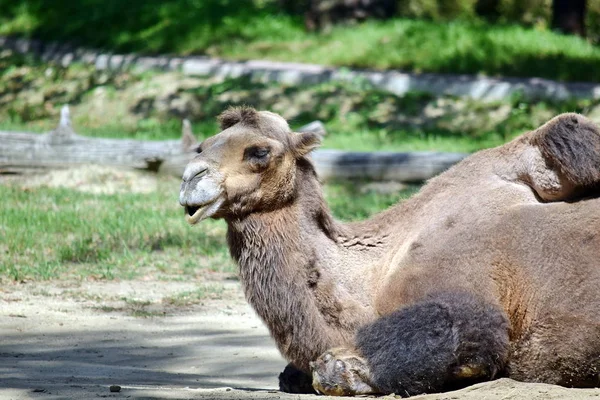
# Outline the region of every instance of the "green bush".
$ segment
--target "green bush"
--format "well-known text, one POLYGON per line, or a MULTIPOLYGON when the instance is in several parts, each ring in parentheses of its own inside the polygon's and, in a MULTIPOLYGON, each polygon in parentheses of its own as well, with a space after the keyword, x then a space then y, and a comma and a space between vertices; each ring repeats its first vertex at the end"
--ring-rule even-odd
POLYGON ((398 11, 401 16, 409 17, 424 18, 436 20, 449 20, 457 18, 471 18, 475 16, 475 7, 478 0, 399 0, 399 4, 398 11))
POLYGON ((595 43, 600 43, 600 0, 588 0, 587 3, 586 26, 588 39, 595 43))
MULTIPOLYGON (((398 0, 398 15, 402 17, 430 19, 436 21, 446 21, 459 18, 470 20, 482 18, 492 22, 499 22, 505 24, 521 24, 527 26, 533 26, 545 29, 551 27, 552 9, 552 0, 398 0)), ((587 5, 588 9, 586 18, 587 36, 591 41, 596 43, 600 42, 600 0, 588 0, 587 5)))
POLYGON ((42 0, 0 0, 0 34, 15 34, 64 41, 92 47, 123 51, 135 51, 142 48, 147 52, 171 52, 175 49, 185 49, 188 43, 193 43, 194 49, 204 49, 214 44, 229 40, 253 38, 257 30, 263 35, 281 35, 281 24, 288 26, 290 17, 278 14, 278 8, 270 1, 240 0, 181 0, 175 1, 153 0, 136 1, 106 0, 54 0, 50 2, 42 0))

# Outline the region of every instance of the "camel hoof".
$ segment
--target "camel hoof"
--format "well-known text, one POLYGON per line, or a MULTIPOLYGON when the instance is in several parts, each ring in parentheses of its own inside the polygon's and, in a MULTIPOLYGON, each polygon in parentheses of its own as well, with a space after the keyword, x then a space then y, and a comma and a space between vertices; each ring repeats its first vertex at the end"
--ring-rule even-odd
POLYGON ((314 394, 316 393, 312 385, 312 379, 310 375, 298 369, 292 364, 288 364, 279 376, 279 388, 281 392, 300 394, 314 394))
POLYGON ((335 348, 326 352, 315 361, 311 363, 311 367, 313 379, 312 385, 317 392, 321 394, 333 396, 347 396, 371 394, 377 393, 377 390, 371 386, 369 368, 365 360, 354 351, 346 348, 335 348))

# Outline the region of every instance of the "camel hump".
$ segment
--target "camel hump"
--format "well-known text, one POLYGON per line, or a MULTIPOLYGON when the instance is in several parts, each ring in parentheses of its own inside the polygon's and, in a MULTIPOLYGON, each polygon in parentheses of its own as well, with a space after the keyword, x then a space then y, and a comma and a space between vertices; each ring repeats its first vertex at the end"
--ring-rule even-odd
POLYGON ((532 144, 537 145, 549 166, 559 173, 575 187, 589 187, 600 183, 600 130, 597 125, 587 118, 579 114, 573 113, 564 113, 552 119, 537 129, 534 133, 532 144))

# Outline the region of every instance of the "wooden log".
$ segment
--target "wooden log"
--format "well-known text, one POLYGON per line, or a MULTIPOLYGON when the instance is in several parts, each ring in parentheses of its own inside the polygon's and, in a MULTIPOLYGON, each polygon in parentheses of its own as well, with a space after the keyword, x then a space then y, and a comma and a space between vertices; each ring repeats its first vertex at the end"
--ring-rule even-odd
MULTIPOLYGON (((119 139, 89 138, 76 134, 71 125, 68 106, 61 109, 61 119, 56 129, 46 134, 0 131, 0 173, 16 173, 33 172, 56 168, 64 168, 85 164, 94 164, 139 169, 170 174, 180 177, 186 165, 195 155, 194 149, 198 143, 192 132, 190 121, 184 120, 181 140, 146 141, 119 139)), ((413 153, 367 152, 354 152, 321 149, 313 152, 312 157, 319 175, 323 180, 340 179, 360 179, 382 181, 417 182, 424 181, 438 174, 465 157, 465 154, 424 152, 413 153)), ((300 131, 312 131, 324 135, 325 131, 322 123, 316 121, 297 130, 300 131)))
POLYGON ((466 157, 464 153, 420 152, 401 153, 387 152, 355 152, 327 149, 321 149, 314 152, 312 157, 321 180, 338 179, 344 179, 382 181, 413 182, 423 182, 442 172, 466 157))
POLYGON ((95 164, 134 168, 148 170, 157 172, 166 159, 188 153, 190 158, 193 153, 189 151, 190 139, 185 137, 181 140, 163 141, 145 141, 118 139, 90 138, 78 135, 72 130, 68 106, 63 106, 60 122, 56 129, 46 134, 39 134, 24 132, 6 132, 0 131, 0 172, 8 173, 13 172, 54 168, 64 168, 75 165, 88 164, 95 164))

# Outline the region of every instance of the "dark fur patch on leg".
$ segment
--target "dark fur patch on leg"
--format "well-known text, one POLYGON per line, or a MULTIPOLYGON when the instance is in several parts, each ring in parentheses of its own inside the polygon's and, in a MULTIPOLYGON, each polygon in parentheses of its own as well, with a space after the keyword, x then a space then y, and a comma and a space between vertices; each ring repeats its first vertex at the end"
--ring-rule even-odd
POLYGON ((532 140, 533 144, 537 145, 550 165, 563 174, 566 179, 577 186, 589 186, 597 184, 600 180, 600 130, 593 122, 581 115, 573 113, 559 115, 537 129, 532 140))
POLYGON ((281 391, 289 393, 312 394, 317 394, 312 385, 312 376, 298 369, 292 364, 288 364, 279 376, 279 387, 281 391))
POLYGON ((371 369, 372 383, 383 393, 394 393, 404 396, 443 391, 463 387, 476 382, 492 379, 506 367, 509 345, 507 319, 501 310, 467 293, 443 293, 431 296, 419 303, 403 308, 360 329, 356 337, 358 349, 366 359, 371 369))

